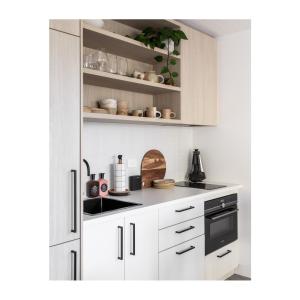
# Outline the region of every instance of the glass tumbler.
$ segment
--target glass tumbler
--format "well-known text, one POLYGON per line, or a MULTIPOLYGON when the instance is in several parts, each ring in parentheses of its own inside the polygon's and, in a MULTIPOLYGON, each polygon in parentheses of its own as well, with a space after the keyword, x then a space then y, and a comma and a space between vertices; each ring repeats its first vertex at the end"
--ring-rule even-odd
POLYGON ((117 73, 120 75, 126 76, 127 75, 128 67, 128 62, 126 58, 122 57, 117 57, 117 73))
POLYGON ((103 71, 103 72, 107 71, 108 59, 106 51, 103 47, 102 49, 97 52, 97 68, 99 71, 103 71))
POLYGON ((116 55, 111 54, 107 54, 108 60, 108 62, 107 71, 111 73, 117 73, 117 59, 116 55))

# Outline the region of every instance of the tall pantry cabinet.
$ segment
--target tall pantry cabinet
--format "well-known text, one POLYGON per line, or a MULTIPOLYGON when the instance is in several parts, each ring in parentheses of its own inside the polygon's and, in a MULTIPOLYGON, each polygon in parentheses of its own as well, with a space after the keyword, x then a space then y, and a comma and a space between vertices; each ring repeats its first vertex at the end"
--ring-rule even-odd
POLYGON ((80 50, 79 21, 74 20, 73 23, 67 22, 65 27, 63 22, 56 23, 55 20, 51 20, 50 25, 50 125, 50 279, 55 280, 72 280, 80 279, 80 126, 81 122, 80 117, 80 50), (78 32, 76 29, 78 23, 78 32))

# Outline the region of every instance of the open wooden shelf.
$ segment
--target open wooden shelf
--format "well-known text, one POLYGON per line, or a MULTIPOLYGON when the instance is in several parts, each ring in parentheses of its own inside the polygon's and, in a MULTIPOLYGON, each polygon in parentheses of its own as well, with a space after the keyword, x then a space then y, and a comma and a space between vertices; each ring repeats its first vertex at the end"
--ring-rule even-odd
POLYGON ((115 19, 115 21, 129 26, 137 29, 142 30, 146 28, 147 27, 152 27, 156 29, 159 28, 167 27, 172 28, 180 28, 180 23, 174 20, 166 19, 115 19))
POLYGON ((119 123, 136 124, 157 125, 186 125, 181 122, 181 120, 175 119, 170 119, 139 117, 132 116, 116 115, 108 114, 92 113, 88 113, 84 112, 83 115, 83 120, 86 121, 94 122, 113 123, 119 123))
POLYGON ((148 81, 134 78, 106 72, 85 68, 83 68, 83 80, 84 84, 94 85, 99 86, 135 92, 154 95, 156 94, 160 94, 172 92, 179 92, 181 91, 180 87, 155 83, 148 81))
MULTIPOLYGON (((94 49, 98 49, 105 48, 107 52, 139 61, 152 64, 156 64, 154 57, 158 55, 167 56, 167 50, 156 48, 152 49, 146 46, 140 42, 132 39, 110 31, 100 28, 91 25, 83 22, 83 46, 94 49)), ((172 58, 179 60, 181 56, 172 56, 172 58)))

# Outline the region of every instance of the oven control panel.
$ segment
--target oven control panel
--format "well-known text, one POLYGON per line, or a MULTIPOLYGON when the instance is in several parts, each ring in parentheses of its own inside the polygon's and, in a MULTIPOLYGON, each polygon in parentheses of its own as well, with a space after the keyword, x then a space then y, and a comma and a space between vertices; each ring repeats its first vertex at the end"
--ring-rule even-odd
POLYGON ((205 200, 204 206, 205 212, 210 212, 216 209, 224 208, 229 206, 237 204, 237 193, 236 193, 234 194, 233 194, 210 200, 206 201, 205 200))

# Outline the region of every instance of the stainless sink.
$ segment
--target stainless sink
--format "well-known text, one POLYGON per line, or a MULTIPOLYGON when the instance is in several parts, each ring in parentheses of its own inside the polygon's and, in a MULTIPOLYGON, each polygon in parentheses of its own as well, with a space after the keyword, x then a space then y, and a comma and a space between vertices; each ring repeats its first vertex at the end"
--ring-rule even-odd
POLYGON ((122 201, 106 198, 102 198, 98 197, 100 198, 96 198, 84 200, 83 205, 83 210, 84 214, 93 215, 100 214, 106 212, 130 207, 134 206, 141 205, 141 204, 122 201))

